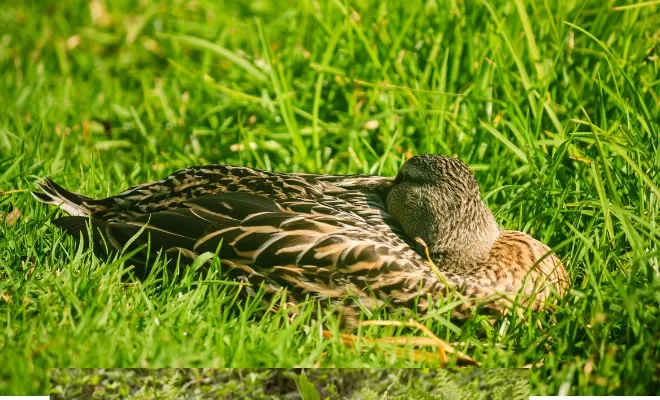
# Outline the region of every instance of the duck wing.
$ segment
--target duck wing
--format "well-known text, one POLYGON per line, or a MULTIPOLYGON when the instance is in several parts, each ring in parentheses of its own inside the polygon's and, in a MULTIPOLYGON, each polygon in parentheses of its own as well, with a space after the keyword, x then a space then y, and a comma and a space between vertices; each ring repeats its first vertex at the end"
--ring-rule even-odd
MULTIPOLYGON (((185 208, 161 211, 118 221, 109 221, 104 227, 104 238, 115 249, 132 250, 144 245, 142 257, 153 256, 159 250, 179 252, 184 256, 192 258, 206 252, 217 253, 223 263, 232 267, 234 274, 246 278, 253 283, 263 283, 270 292, 286 286, 294 296, 312 293, 322 298, 340 299, 350 294, 363 298, 372 307, 386 301, 402 302, 411 300, 417 295, 437 289, 436 279, 429 279, 427 263, 404 241, 373 226, 363 216, 336 208, 336 199, 303 200, 297 199, 276 200, 251 193, 219 193, 185 200, 185 208)), ((73 225, 70 220, 83 217, 66 217, 55 222, 60 226, 73 225)))
POLYGON ((299 198, 313 199, 322 197, 321 187, 289 174, 280 174, 244 167, 237 167, 225 165, 205 165, 176 171, 164 179, 135 186, 125 190, 116 195, 102 199, 87 199, 82 203, 90 211, 89 215, 95 218, 106 220, 122 220, 127 218, 153 214, 157 212, 186 207, 185 203, 192 199, 210 194, 237 192, 251 193, 274 199, 299 198))
MULTIPOLYGON (((342 212, 365 221, 389 239, 403 241, 414 247, 412 240, 406 236, 399 224, 387 211, 384 199, 393 179, 366 175, 341 176, 337 175, 287 174, 274 173, 250 168, 224 165, 208 165, 180 170, 161 180, 132 187, 114 196, 101 199, 94 199, 66 190, 51 180, 45 179, 37 184, 44 193, 34 192, 33 196, 39 201, 59 206, 71 216, 90 217, 95 227, 104 226, 105 222, 143 222, 138 217, 179 219, 184 217, 175 210, 194 207, 196 199, 214 194, 231 193, 244 193, 256 195, 291 205, 297 202, 299 208, 304 201, 311 201, 342 212), (172 211, 158 216, 153 214, 166 211, 172 211)), ((61 220, 68 232, 77 237, 85 228, 88 218, 61 220)))
POLYGON ((186 202, 197 197, 219 193, 230 193, 234 192, 251 193, 275 200, 296 199, 317 200, 327 196, 325 192, 353 192, 344 199, 347 207, 356 208, 357 204, 351 205, 352 200, 361 201, 360 206, 367 203, 361 202, 366 195, 372 198, 371 205, 384 210, 383 202, 384 196, 391 185, 392 179, 380 177, 274 173, 246 167, 239 167, 224 165, 206 165, 176 171, 164 179, 132 187, 114 196, 102 199, 81 198, 79 204, 94 218, 105 220, 117 220, 185 207, 186 202))

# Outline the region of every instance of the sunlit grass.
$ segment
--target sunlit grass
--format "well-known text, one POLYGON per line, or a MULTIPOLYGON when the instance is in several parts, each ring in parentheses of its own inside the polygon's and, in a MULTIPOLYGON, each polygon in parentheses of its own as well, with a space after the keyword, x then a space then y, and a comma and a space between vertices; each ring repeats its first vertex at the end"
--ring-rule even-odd
MULTIPOLYGON (((279 307, 241 296, 245 288, 227 282, 217 267, 202 277, 189 273, 178 281, 125 281, 131 266, 118 260, 97 260, 47 222, 57 211, 38 204, 28 195, 36 180, 47 175, 72 190, 100 197, 194 164, 227 163, 281 171, 394 174, 405 158, 416 153, 456 155, 475 169, 484 197, 503 227, 525 231, 553 247, 567 265, 573 288, 566 299, 547 312, 513 315, 490 325, 485 315, 454 322, 446 310, 413 317, 445 341, 489 367, 531 367, 531 391, 535 394, 640 394, 660 391, 658 379, 660 215, 660 128, 660 13, 654 1, 628 8, 626 2, 578 1, 327 1, 187 2, 161 3, 95 0, 55 2, 9 2, 0 14, 0 202, 0 363, 0 394, 46 394, 48 367, 289 367, 293 366, 394 367, 435 366, 434 361, 420 361, 385 345, 348 347, 322 335, 323 328, 338 333, 338 321, 318 304, 308 303, 293 320, 279 307)), ((368 339, 417 334, 406 327, 371 326, 351 332, 368 339)), ((412 316, 401 311, 373 317, 406 321, 412 316)))

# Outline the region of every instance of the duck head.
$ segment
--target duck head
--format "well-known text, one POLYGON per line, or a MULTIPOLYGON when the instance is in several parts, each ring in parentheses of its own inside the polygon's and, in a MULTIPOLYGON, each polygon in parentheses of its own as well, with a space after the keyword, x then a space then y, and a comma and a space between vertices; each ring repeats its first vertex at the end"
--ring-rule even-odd
POLYGON ((399 221, 407 235, 413 238, 419 237, 426 243, 432 260, 436 263, 458 267, 473 265, 485 259, 501 231, 494 217, 480 197, 479 187, 472 171, 461 160, 437 155, 419 155, 411 158, 401 167, 386 198, 388 212, 399 221))

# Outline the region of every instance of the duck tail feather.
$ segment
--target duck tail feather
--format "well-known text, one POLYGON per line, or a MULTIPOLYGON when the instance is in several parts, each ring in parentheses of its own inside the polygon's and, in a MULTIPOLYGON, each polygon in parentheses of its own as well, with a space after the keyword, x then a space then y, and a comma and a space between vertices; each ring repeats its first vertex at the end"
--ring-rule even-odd
POLYGON ((42 181, 38 182, 37 185, 44 193, 32 192, 32 196, 37 200, 43 203, 58 206, 67 213, 72 216, 87 216, 90 212, 89 208, 85 206, 85 202, 93 199, 67 190, 50 179, 47 178, 42 181))

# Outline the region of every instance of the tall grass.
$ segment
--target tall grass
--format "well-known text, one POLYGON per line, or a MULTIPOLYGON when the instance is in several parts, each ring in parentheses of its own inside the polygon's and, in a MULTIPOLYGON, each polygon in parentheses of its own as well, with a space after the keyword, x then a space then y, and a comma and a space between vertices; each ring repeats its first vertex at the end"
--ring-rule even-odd
MULTIPOLYGON (((322 328, 337 332, 338 322, 312 302, 293 320, 281 312, 266 312, 258 299, 242 299, 240 286, 225 281, 215 268, 202 279, 189 275, 179 284, 150 279, 125 283, 131 267, 120 260, 97 260, 47 222, 57 212, 34 202, 28 192, 39 177, 49 176, 70 189, 94 196, 107 196, 129 186, 195 164, 228 163, 281 171, 394 174, 406 156, 419 153, 455 154, 474 168, 488 204, 503 227, 526 231, 552 246, 567 264, 573 287, 566 299, 548 312, 512 316, 492 324, 478 314, 463 322, 451 320, 446 309, 415 319, 488 367, 531 367, 532 394, 636 394, 660 392, 658 377, 660 326, 659 227, 660 15, 657 4, 586 0, 445 1, 305 0, 300 2, 258 1, 52 1, 3 3, 0 39, 0 285, 0 363, 0 393, 15 394, 47 393, 47 368, 56 367, 304 366, 393 367, 434 366, 434 361, 418 361, 411 351, 395 353, 391 346, 362 343, 353 349, 321 335, 322 328)), ((414 334, 401 327, 367 327, 353 333, 367 339, 414 334)), ((375 317, 408 320, 404 311, 375 317)))

